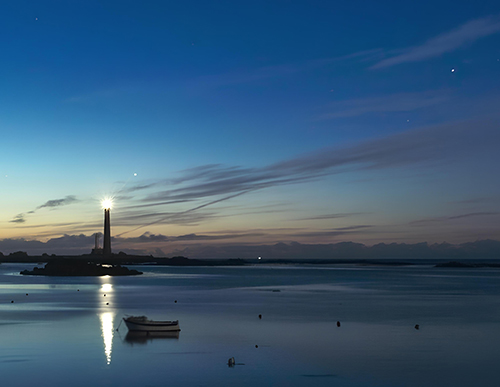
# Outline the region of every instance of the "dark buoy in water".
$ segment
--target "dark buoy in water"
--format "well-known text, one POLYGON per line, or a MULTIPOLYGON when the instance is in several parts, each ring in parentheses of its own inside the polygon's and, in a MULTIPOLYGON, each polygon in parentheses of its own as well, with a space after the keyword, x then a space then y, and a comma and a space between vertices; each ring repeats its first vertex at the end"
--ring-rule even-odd
POLYGON ((109 305, 109 303, 106 303, 106 305, 109 305))
POLYGON ((340 321, 336 321, 338 322, 336 323, 337 327, 340 327, 341 325, 340 321))
POLYGON ((259 319, 262 319, 262 314, 259 314, 258 318, 259 316, 259 319))
POLYGON ((414 328, 417 330, 419 330, 419 324, 416 324, 414 328))
POLYGON ((81 290, 77 289, 78 292, 81 290))
POLYGON ((177 303, 177 300, 175 300, 174 303, 177 303))
POLYGON ((258 348, 258 345, 255 345, 255 348, 258 348))
POLYGON ((235 365, 235 359, 236 358, 232 357, 228 359, 228 367, 234 367, 235 365))
POLYGON ((106 294, 102 295, 105 297, 106 297, 106 294))
POLYGON ((26 293, 26 296, 28 296, 28 293, 26 293))
POLYGON ((14 303, 13 299, 11 302, 12 303, 14 303))

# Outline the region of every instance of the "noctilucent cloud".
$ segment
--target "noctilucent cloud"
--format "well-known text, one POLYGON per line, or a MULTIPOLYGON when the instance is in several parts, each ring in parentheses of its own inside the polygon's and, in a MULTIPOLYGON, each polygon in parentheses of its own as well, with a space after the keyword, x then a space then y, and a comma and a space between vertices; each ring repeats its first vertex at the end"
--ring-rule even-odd
POLYGON ((205 246, 267 244, 295 242, 317 244, 353 241, 370 245, 381 242, 465 242, 500 237, 500 184, 498 178, 500 134, 500 3, 496 1, 346 2, 324 1, 93 1, 17 1, 0 4, 0 104, 2 201, 0 251, 41 252, 88 252, 93 244, 92 234, 103 229, 102 199, 112 198, 111 219, 114 251, 167 254, 205 246))

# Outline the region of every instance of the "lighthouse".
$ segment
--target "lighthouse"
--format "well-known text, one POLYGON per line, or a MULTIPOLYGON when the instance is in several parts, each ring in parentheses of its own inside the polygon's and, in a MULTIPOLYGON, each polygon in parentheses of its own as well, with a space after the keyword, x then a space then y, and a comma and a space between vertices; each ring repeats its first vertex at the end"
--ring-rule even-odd
POLYGON ((104 211, 104 231, 103 250, 103 254, 106 255, 111 255, 111 243, 110 220, 110 214, 111 204, 112 204, 111 200, 103 200, 102 204, 104 211))
POLYGON ((103 250, 103 254, 105 255, 109 255, 111 254, 111 250, 110 229, 110 209, 108 208, 109 209, 104 209, 104 233, 103 250))

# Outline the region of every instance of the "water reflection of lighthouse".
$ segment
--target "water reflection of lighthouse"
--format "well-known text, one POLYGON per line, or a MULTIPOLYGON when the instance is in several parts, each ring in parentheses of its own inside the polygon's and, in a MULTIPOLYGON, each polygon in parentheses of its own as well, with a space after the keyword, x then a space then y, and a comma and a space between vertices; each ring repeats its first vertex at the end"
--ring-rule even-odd
MULTIPOLYGON (((106 359, 107 366, 111 363, 112 347, 114 333, 114 321, 115 313, 113 312, 103 311, 100 313, 101 331, 101 335, 103 339, 104 352, 106 359)), ((112 299, 112 291, 113 293, 112 285, 108 283, 103 283, 99 291, 98 296, 99 297, 98 302, 102 303, 101 310, 105 308, 109 303, 112 299)), ((104 277, 100 277, 105 281, 110 279, 109 275, 104 277)))

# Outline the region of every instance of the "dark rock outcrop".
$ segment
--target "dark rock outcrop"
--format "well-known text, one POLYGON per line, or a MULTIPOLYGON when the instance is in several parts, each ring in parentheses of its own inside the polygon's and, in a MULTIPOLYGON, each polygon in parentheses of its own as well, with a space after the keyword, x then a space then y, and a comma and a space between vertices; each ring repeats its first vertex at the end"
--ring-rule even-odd
POLYGON ((19 273, 23 275, 34 275, 57 276, 102 276, 107 275, 114 276, 137 275, 142 274, 142 272, 117 265, 98 264, 82 260, 60 259, 56 259, 47 263, 44 268, 40 268, 36 267, 32 270, 24 270, 19 273))

